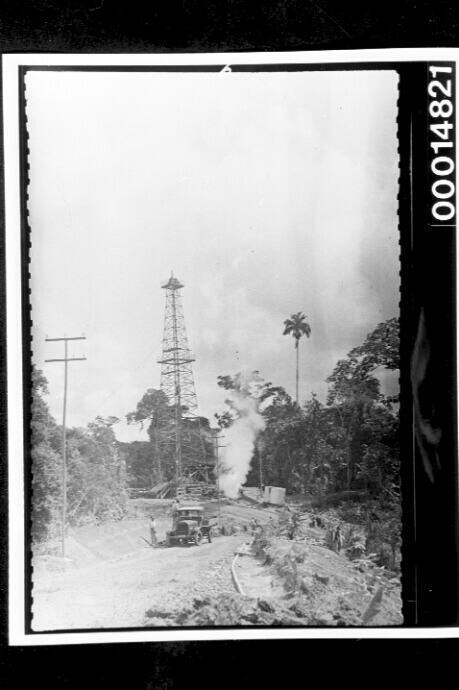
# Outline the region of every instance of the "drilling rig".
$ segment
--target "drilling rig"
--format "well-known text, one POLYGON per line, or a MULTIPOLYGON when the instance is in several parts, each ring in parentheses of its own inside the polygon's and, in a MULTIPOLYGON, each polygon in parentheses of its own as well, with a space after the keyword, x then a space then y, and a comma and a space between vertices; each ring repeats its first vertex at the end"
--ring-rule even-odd
POLYGON ((162 355, 158 362, 161 366, 161 379, 160 386, 174 412, 167 433, 162 435, 162 443, 173 443, 175 464, 175 491, 177 498, 187 498, 199 499, 204 495, 212 495, 216 490, 215 463, 213 444, 209 443, 212 433, 205 420, 199 416, 192 366, 195 359, 190 350, 188 343, 180 289, 185 287, 172 273, 168 281, 160 286, 165 290, 166 299, 162 349, 162 355))

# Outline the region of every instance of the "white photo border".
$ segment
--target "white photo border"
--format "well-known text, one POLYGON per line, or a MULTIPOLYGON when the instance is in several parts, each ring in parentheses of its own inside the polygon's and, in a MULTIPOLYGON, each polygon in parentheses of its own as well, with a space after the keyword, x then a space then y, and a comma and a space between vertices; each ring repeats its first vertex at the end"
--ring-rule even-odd
POLYGON ((156 54, 12 54, 3 56, 3 99, 5 174, 6 271, 7 318, 8 468, 9 560, 9 645, 45 645, 203 640, 284 639, 427 638, 450 638, 459 636, 459 627, 431 628, 400 627, 394 628, 319 628, 253 629, 238 628, 218 629, 130 630, 120 631, 27 633, 26 628, 25 591, 25 535, 23 415, 23 385, 21 316, 22 312, 21 275, 21 219, 20 130, 20 68, 25 67, 85 66, 138 67, 145 66, 220 65, 228 67, 238 64, 303 64, 307 65, 352 63, 434 61, 459 61, 459 49, 403 49, 260 53, 156 54))

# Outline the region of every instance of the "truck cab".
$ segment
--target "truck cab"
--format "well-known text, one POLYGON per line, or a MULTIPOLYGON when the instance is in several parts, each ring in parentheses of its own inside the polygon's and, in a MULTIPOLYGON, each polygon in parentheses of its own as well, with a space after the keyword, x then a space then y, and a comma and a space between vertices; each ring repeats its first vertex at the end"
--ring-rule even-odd
POLYGON ((175 544, 194 544, 198 546, 205 537, 210 543, 212 540, 212 528, 205 516, 204 511, 204 507, 200 505, 185 505, 177 507, 174 511, 172 529, 167 533, 166 540, 167 545, 171 546, 175 544))

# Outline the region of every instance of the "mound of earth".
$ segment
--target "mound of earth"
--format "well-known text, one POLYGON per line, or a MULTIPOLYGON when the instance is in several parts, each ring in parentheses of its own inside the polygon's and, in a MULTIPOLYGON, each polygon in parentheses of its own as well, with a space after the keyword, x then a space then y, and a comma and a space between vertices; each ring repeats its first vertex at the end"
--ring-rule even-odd
POLYGON ((250 625, 263 626, 294 626, 317 625, 322 624, 304 612, 301 606, 301 597, 286 603, 273 600, 253 598, 236 594, 222 594, 215 596, 208 596, 201 598, 194 598, 190 606, 175 614, 157 609, 151 609, 146 612, 147 626, 179 626, 184 627, 207 626, 246 626, 250 625))
POLYGON ((323 605, 315 611, 309 597, 301 593, 281 600, 272 598, 254 598, 234 593, 200 598, 194 598, 190 606, 174 613, 160 609, 149 609, 146 613, 146 626, 212 627, 247 626, 305 627, 310 626, 361 626, 362 622, 358 611, 343 597, 334 598, 328 607, 323 605))
POLYGON ((403 622, 401 611, 402 607, 400 581, 382 568, 375 567, 371 561, 363 560, 350 561, 345 555, 336 553, 327 548, 311 543, 294 542, 284 539, 271 538, 264 544, 259 555, 274 581, 282 584, 286 596, 293 596, 298 593, 302 593, 301 614, 321 621, 318 625, 370 625, 374 626, 399 625, 403 622))

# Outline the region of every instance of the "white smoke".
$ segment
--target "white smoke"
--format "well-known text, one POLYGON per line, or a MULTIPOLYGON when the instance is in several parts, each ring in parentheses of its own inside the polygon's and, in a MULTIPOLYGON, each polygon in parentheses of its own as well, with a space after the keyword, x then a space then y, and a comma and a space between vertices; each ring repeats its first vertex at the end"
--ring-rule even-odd
POLYGON ((246 375, 240 390, 231 391, 231 398, 227 401, 237 416, 229 428, 225 429, 225 445, 219 475, 219 483, 221 489, 228 498, 237 498, 240 487, 244 484, 249 471, 257 436, 265 427, 265 421, 259 412, 259 406, 260 402, 257 396, 257 385, 260 379, 252 375, 249 379, 246 375))

